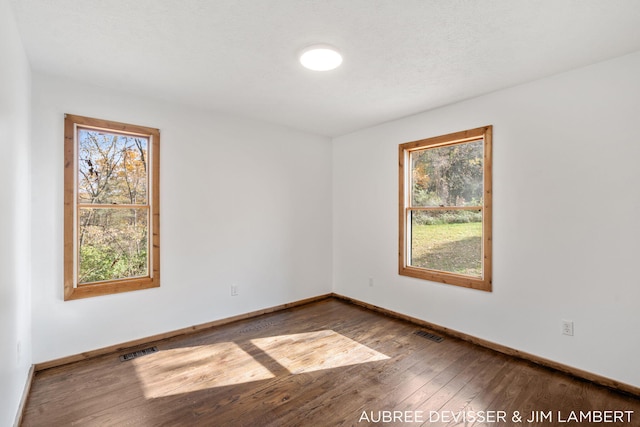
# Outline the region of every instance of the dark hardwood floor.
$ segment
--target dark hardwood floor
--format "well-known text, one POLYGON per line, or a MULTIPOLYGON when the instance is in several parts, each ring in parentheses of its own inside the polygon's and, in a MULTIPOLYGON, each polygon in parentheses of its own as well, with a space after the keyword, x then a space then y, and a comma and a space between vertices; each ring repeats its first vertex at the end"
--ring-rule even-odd
POLYGON ((38 372, 32 386, 22 426, 360 426, 371 425, 480 426, 508 425, 529 426, 576 426, 603 425, 599 418, 613 420, 605 425, 640 426, 640 398, 620 393, 450 337, 439 343, 414 334, 417 326, 332 298, 310 304, 151 344, 158 347, 158 352, 122 362, 116 353, 38 372))

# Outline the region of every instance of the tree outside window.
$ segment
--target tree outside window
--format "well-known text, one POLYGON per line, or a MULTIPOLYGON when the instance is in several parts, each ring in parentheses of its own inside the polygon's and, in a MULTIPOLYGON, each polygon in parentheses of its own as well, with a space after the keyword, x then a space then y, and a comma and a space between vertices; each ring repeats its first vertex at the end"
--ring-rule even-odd
POLYGON ((159 286, 159 228, 158 201, 159 131, 155 129, 77 116, 66 115, 65 123, 65 299, 70 299, 159 286))
POLYGON ((408 143, 400 145, 400 227, 399 274, 484 290, 491 290, 491 138, 492 128, 490 126, 408 143))

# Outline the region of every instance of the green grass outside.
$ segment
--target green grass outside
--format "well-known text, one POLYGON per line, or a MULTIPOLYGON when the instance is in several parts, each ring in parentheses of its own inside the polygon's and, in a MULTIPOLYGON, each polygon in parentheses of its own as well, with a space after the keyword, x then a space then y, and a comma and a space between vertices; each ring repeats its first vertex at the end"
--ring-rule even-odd
POLYGON ((471 222, 458 224, 412 225, 412 266, 438 270, 478 277, 482 276, 482 222, 471 222))

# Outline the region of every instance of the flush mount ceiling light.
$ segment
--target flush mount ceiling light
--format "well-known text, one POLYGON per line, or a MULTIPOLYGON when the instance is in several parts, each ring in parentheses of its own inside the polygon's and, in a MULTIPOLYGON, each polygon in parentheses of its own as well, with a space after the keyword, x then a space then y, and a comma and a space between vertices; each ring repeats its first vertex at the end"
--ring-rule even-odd
POLYGON ((299 58, 300 62, 305 68, 316 71, 324 71, 333 70, 342 64, 342 56, 334 47, 327 45, 314 45, 306 48, 301 52, 299 58))

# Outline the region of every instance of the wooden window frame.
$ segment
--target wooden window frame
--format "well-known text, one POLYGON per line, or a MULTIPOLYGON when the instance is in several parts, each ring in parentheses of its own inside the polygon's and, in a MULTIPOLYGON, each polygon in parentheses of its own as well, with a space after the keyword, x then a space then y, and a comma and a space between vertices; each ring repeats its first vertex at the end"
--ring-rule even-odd
POLYGON ((160 286, 160 223, 159 208, 160 204, 159 193, 160 133, 158 129, 74 115, 66 114, 64 122, 64 301, 152 288, 160 286), (148 275, 143 277, 111 280, 85 284, 77 284, 77 243, 78 203, 77 197, 78 189, 77 178, 78 174, 77 133, 78 128, 101 130, 108 133, 148 137, 147 159, 150 170, 148 177, 149 230, 148 275))
MULTIPOLYGON (((400 275, 491 292, 492 288, 492 125, 401 144, 399 146, 399 247, 398 262, 400 275), (411 206, 410 181, 409 175, 411 171, 409 156, 411 152, 432 148, 448 146, 476 141, 483 139, 483 203, 481 207, 483 220, 482 227, 482 252, 483 276, 480 278, 443 271, 427 269, 408 265, 407 256, 409 251, 408 246, 410 242, 408 223, 410 212, 417 209, 411 206)), ((451 207, 437 207, 436 209, 451 209, 451 207)), ((426 211, 431 208, 419 208, 426 211)), ((457 209, 466 209, 462 207, 457 209)))

